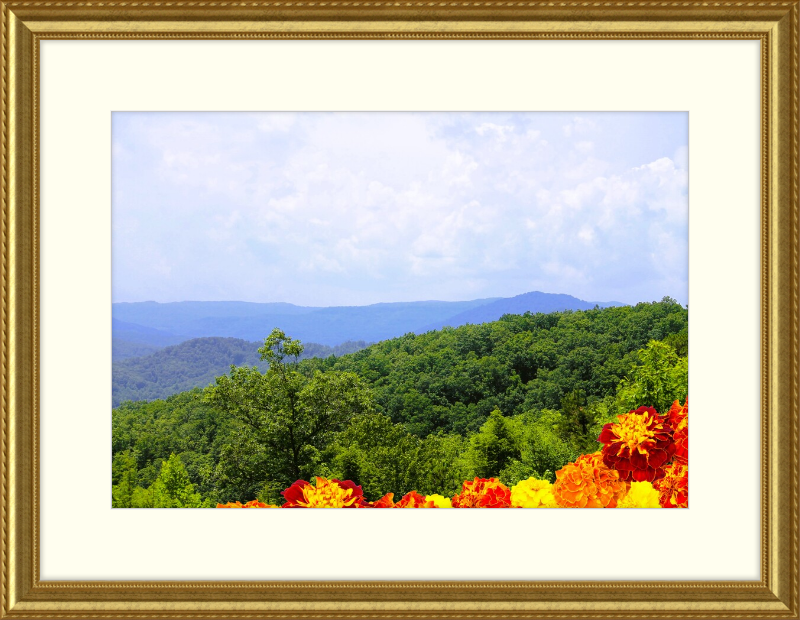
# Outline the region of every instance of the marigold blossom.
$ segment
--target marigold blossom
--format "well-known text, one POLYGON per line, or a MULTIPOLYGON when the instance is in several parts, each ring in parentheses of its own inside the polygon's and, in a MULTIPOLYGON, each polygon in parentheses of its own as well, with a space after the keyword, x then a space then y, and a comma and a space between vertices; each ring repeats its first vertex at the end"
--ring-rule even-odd
POLYGON ((603 461, 602 454, 599 452, 592 454, 580 456, 575 462, 567 465, 556 472, 556 481, 553 487, 553 495, 558 505, 562 507, 595 508, 607 507, 611 508, 616 507, 619 501, 627 493, 627 485, 621 478, 619 472, 606 466, 603 461))
POLYGON ((394 508, 395 506, 393 499, 394 493, 388 493, 374 502, 366 502, 362 503, 359 507, 366 508, 394 508))
POLYGON ((635 482, 631 483, 629 491, 618 503, 617 508, 660 508, 659 495, 659 491, 655 489, 652 483, 646 482, 635 482))
POLYGON ((620 422, 606 424, 597 440, 603 444, 602 453, 604 463, 609 467, 618 471, 622 480, 629 481, 647 481, 652 482, 663 477, 665 466, 670 462, 675 451, 672 434, 672 428, 665 416, 661 416, 651 407, 640 407, 634 411, 616 416, 620 422))
POLYGON ((532 477, 526 480, 522 480, 511 488, 511 503, 512 507, 528 508, 553 507, 557 507, 555 499, 553 495, 553 484, 546 480, 540 480, 532 477))
POLYGON ((675 462, 668 467, 664 478, 654 483, 654 487, 658 490, 660 494, 659 498, 660 504, 663 508, 688 508, 688 467, 677 462, 675 462))
POLYGON ((240 501, 225 503, 227 504, 217 504, 217 508, 277 508, 280 506, 269 504, 264 503, 257 500, 252 500, 243 505, 240 501))
POLYGON ((456 495, 452 498, 452 507, 457 508, 503 508, 511 506, 510 489, 495 478, 484 479, 476 477, 473 481, 463 481, 462 494, 456 495))
POLYGON ((342 481, 335 479, 328 480, 320 477, 316 477, 316 486, 311 485, 308 481, 299 480, 281 493, 287 501, 283 504, 283 508, 345 508, 360 507, 364 501, 362 488, 349 480, 342 481))
POLYGON ((414 490, 406 494, 395 504, 394 508, 417 508, 434 507, 426 505, 426 497, 418 493, 414 490))
POLYGON ((676 399, 667 415, 669 421, 674 431, 673 437, 675 448, 674 460, 683 465, 688 465, 688 396, 683 406, 676 399))
POLYGON ((244 506, 241 502, 237 501, 235 502, 229 502, 224 504, 218 503, 216 507, 219 508, 243 508, 244 506))
POLYGON ((233 502, 229 502, 224 504, 218 503, 216 507, 219 508, 260 508, 275 507, 263 503, 256 500, 252 500, 243 505, 240 501, 233 502))
POLYGON ((445 508, 453 508, 452 504, 451 499, 438 494, 426 495, 426 507, 445 508))

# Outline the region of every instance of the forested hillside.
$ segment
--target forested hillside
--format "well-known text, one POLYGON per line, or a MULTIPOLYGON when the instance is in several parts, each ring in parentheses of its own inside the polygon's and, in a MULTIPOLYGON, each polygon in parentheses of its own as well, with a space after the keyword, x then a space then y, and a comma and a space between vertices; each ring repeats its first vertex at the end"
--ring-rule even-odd
POLYGON ((686 329, 688 311, 676 303, 661 303, 576 312, 541 314, 508 315, 495 322, 445 329, 420 335, 411 334, 374 345, 356 354, 338 359, 304 361, 304 368, 354 372, 369 383, 378 408, 396 422, 405 424, 410 431, 421 436, 440 430, 461 433, 477 430, 492 410, 499 408, 504 414, 513 415, 526 411, 558 408, 564 395, 573 392, 582 393, 585 398, 601 398, 613 392, 636 358, 636 351, 652 340, 661 340, 673 334, 673 341, 686 329))
POLYGON ((153 402, 125 403, 113 411, 114 501, 117 506, 162 506, 166 477, 179 481, 184 494, 170 505, 195 505, 258 498, 273 503, 280 500, 277 494, 297 479, 318 476, 359 481, 371 501, 389 492, 452 493, 468 478, 498 476, 508 485, 533 475, 552 480, 555 471, 584 452, 596 450, 599 429, 617 414, 645 404, 666 412, 673 400, 687 398, 688 310, 666 297, 662 302, 584 311, 504 316, 501 320, 392 339, 342 357, 297 361, 303 346, 289 335, 274 330, 260 352, 272 366, 266 374, 244 366, 206 390, 197 389, 153 402))
MULTIPOLYGON (((142 356, 112 362, 112 405, 117 406, 125 400, 150 400, 162 398, 197 387, 204 387, 214 382, 215 377, 226 374, 232 365, 258 366, 263 372, 269 366, 261 360, 258 351, 261 344, 232 338, 198 338, 152 352, 145 351, 142 356)), ((311 343, 306 346, 301 358, 338 356, 364 349, 369 343, 361 342, 346 342, 334 347, 311 343)))

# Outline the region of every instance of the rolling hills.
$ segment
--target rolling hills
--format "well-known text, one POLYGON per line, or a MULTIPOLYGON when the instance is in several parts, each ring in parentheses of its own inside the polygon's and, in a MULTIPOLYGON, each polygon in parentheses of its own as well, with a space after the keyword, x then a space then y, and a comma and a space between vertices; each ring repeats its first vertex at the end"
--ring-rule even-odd
MULTIPOLYGON (((365 306, 307 307, 284 303, 217 302, 191 302, 160 303, 152 302, 116 303, 112 305, 114 347, 123 355, 135 345, 166 346, 196 338, 222 337, 261 342, 275 326, 301 341, 333 346, 349 341, 381 341, 413 332, 419 334, 446 326, 456 327, 470 323, 482 323, 496 320, 505 314, 513 314, 577 310, 624 305, 616 302, 589 302, 568 295, 531 292, 509 298, 491 298, 454 302, 430 301, 382 303, 365 306)), ((115 354, 115 361, 124 358, 115 354)))
MULTIPOLYGON (((232 365, 258 366, 264 372, 268 365, 261 361, 258 350, 262 343, 231 338, 211 337, 193 339, 152 352, 148 355, 115 361, 112 365, 112 406, 116 407, 122 402, 128 400, 151 400, 166 397, 196 387, 204 387, 214 381, 215 377, 226 374, 232 365)), ((365 348, 369 343, 361 341, 344 343, 336 347, 330 347, 313 343, 306 344, 302 359, 351 353, 365 348)))

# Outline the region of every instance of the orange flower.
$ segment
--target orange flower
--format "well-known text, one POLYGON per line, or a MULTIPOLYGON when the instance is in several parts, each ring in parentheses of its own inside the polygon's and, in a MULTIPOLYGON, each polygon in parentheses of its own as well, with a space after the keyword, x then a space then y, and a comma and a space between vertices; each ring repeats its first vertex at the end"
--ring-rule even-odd
POLYGON ((595 508, 604 507, 615 508, 627 491, 627 485, 621 478, 620 473, 606 466, 603 461, 602 454, 598 452, 593 454, 580 456, 575 462, 567 465, 556 472, 556 481, 553 487, 553 495, 558 505, 564 507, 595 508))
POLYGON ((393 493, 388 493, 374 502, 367 502, 363 503, 360 507, 365 508, 394 508, 395 506, 393 499, 393 493))
POLYGON ((618 470, 623 481, 647 481, 652 482, 664 477, 664 467, 670 462, 675 451, 675 447, 672 436, 672 428, 665 416, 661 416, 651 407, 640 407, 634 411, 617 416, 619 423, 606 423, 597 441, 603 443, 602 454, 604 463, 609 467, 618 470))
POLYGON ((674 431, 673 437, 675 445, 675 451, 674 458, 678 463, 688 466, 688 396, 682 407, 676 399, 667 415, 669 421, 674 431))
POLYGON ((362 488, 351 481, 340 481, 336 479, 329 480, 316 476, 316 486, 312 486, 309 482, 300 479, 281 493, 287 501, 283 504, 283 508, 349 508, 362 506, 364 501, 362 488))
POLYGON ((240 501, 225 503, 227 504, 217 504, 217 508, 277 508, 278 506, 266 504, 261 502, 257 500, 252 500, 243 505, 240 501))
POLYGON ((452 508, 502 508, 511 507, 511 494, 510 489, 495 478, 485 479, 475 477, 474 481, 463 481, 462 494, 452 497, 452 508))
POLYGON ((401 500, 396 503, 394 507, 399 508, 430 508, 435 507, 432 501, 430 503, 426 498, 426 497, 419 494, 414 490, 404 495, 401 500))
POLYGON ((688 467, 677 462, 666 468, 666 476, 658 481, 653 483, 654 487, 659 491, 659 499, 660 505, 664 508, 688 508, 688 467))

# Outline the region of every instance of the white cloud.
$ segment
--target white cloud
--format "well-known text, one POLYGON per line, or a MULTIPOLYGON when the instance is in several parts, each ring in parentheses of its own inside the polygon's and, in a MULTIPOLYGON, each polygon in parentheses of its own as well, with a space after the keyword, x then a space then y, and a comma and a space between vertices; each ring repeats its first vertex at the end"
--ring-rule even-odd
POLYGON ((300 263, 300 269, 304 271, 320 271, 334 273, 341 273, 345 271, 337 259, 322 255, 321 253, 317 253, 311 258, 300 263))
POLYGON ((286 132, 290 130, 294 124, 297 116, 296 113, 288 112, 274 112, 276 113, 259 114, 255 115, 257 120, 256 125, 259 131, 267 133, 276 132, 286 132))
POLYGON ((688 175, 679 142, 657 157, 623 166, 602 139, 603 115, 569 117, 531 114, 263 114, 132 115, 114 132, 114 288, 127 298, 198 299, 218 298, 287 301, 317 305, 417 299, 458 298, 519 294, 532 287, 598 300, 637 301, 680 292, 659 287, 685 285, 688 175), (660 262, 649 255, 632 260, 629 248, 658 247, 668 243, 671 257, 660 262))
POLYGON ((586 225, 579 230, 577 235, 580 240, 587 244, 591 244, 595 238, 595 232, 593 227, 586 225))
POLYGON ((514 126, 508 125, 499 125, 492 123, 483 123, 476 127, 475 131, 481 136, 491 135, 501 142, 506 140, 509 135, 513 133, 515 129, 514 126))
POLYGON ((562 126, 563 133, 566 137, 570 137, 574 135, 581 135, 593 132, 597 128, 596 123, 587 117, 575 116, 570 120, 572 121, 562 126))

